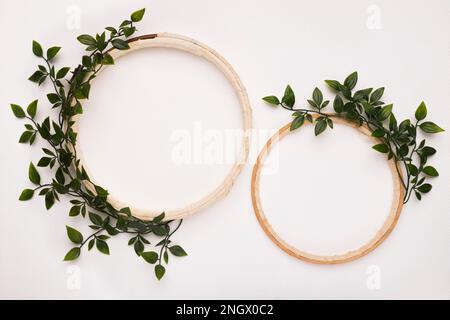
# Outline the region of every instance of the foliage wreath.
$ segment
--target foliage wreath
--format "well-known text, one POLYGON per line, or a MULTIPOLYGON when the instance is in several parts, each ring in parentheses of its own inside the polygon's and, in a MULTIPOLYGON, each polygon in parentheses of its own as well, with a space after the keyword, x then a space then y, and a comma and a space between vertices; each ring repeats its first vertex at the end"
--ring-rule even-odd
POLYGON ((367 254, 373 250, 389 236, 395 226, 400 215, 403 204, 408 203, 413 192, 418 200, 422 200, 422 195, 428 193, 432 188, 431 183, 426 183, 426 179, 439 176, 438 171, 432 166, 427 164, 428 158, 436 153, 436 149, 427 145, 425 139, 418 141, 418 133, 419 129, 428 135, 445 131, 432 121, 423 121, 427 115, 427 107, 423 101, 415 111, 415 122, 409 119, 404 120, 398 124, 396 118, 392 112, 393 105, 384 103, 381 99, 385 88, 367 88, 352 92, 357 83, 358 77, 357 72, 352 72, 342 83, 335 80, 325 80, 325 83, 336 93, 333 103, 335 114, 323 112, 330 101, 325 99, 320 89, 316 87, 307 102, 311 108, 295 108, 295 93, 288 84, 281 99, 273 95, 262 99, 273 106, 279 106, 291 112, 294 119, 287 125, 283 127, 268 141, 259 155, 253 170, 251 185, 253 208, 258 221, 266 234, 275 244, 290 255, 305 261, 322 264, 332 264, 343 263, 357 259, 367 254), (324 256, 317 255, 306 252, 294 247, 286 242, 277 234, 268 221, 262 209, 259 193, 259 178, 263 161, 265 157, 274 144, 289 132, 298 129, 306 123, 314 124, 314 131, 316 136, 322 133, 328 128, 333 129, 334 121, 353 126, 363 133, 371 136, 380 142, 372 146, 376 151, 387 154, 391 169, 394 175, 394 196, 390 214, 381 228, 370 241, 357 249, 349 251, 343 254, 324 256))
POLYGON ((324 132, 327 128, 333 129, 333 122, 332 117, 344 118, 359 125, 366 125, 371 132, 372 136, 380 139, 382 142, 371 147, 379 152, 387 154, 388 159, 394 159, 397 171, 401 180, 405 193, 403 203, 408 202, 413 192, 419 201, 423 195, 431 191, 432 185, 424 181, 429 177, 438 177, 438 172, 433 166, 427 165, 428 158, 436 153, 436 149, 427 145, 425 139, 418 140, 418 129, 427 134, 432 134, 445 131, 432 121, 423 121, 428 114, 426 105, 422 100, 415 113, 415 122, 407 118, 399 123, 392 111, 394 104, 387 104, 381 100, 384 93, 384 86, 373 91, 373 88, 367 88, 354 91, 358 78, 358 73, 353 71, 342 83, 336 80, 325 80, 325 82, 336 94, 333 101, 333 107, 336 114, 328 114, 323 111, 331 101, 324 99, 323 94, 319 88, 314 89, 311 98, 306 100, 310 108, 294 108, 295 102, 295 94, 290 85, 286 86, 282 100, 275 96, 267 96, 262 99, 273 106, 279 106, 291 112, 294 119, 289 127, 291 131, 299 128, 307 121, 315 125, 315 136, 324 132), (405 175, 403 176, 399 163, 402 165, 405 175))
POLYGON ((38 100, 31 102, 26 109, 16 104, 11 104, 12 111, 17 118, 29 120, 18 142, 33 144, 37 136, 47 141, 50 147, 42 149, 44 156, 37 162, 37 167, 47 167, 53 170, 55 176, 50 183, 43 183, 36 167, 32 162, 29 166, 29 180, 36 186, 32 189, 24 189, 18 199, 22 201, 30 200, 36 193, 44 197, 47 210, 63 195, 72 197, 69 216, 74 217, 80 215, 84 218, 88 217, 92 224, 88 226, 94 231, 88 237, 84 237, 81 233, 72 227, 66 226, 67 236, 75 245, 64 257, 65 261, 75 260, 80 256, 81 250, 86 244, 89 251, 95 246, 101 253, 109 255, 110 251, 107 242, 110 237, 123 233, 132 235, 127 244, 133 247, 137 255, 153 265, 156 277, 159 281, 164 275, 166 270, 163 264, 168 264, 170 254, 179 257, 188 255, 181 246, 172 244, 171 236, 179 229, 183 219, 166 221, 164 212, 148 222, 132 215, 129 207, 117 209, 108 202, 108 191, 92 182, 77 157, 76 148, 77 134, 73 128, 75 116, 84 112, 80 101, 89 97, 91 82, 104 65, 114 64, 114 60, 108 51, 113 48, 127 51, 130 47, 126 40, 137 31, 135 23, 141 21, 145 13, 145 9, 141 9, 131 14, 130 19, 125 20, 117 27, 106 27, 104 32, 93 36, 84 34, 77 37, 78 41, 86 46, 87 54, 82 57, 82 63, 72 70, 69 66, 57 69, 52 62, 61 48, 56 46, 48 49, 45 54, 41 45, 33 40, 32 47, 33 54, 45 61, 28 79, 40 85, 48 79, 52 84, 53 92, 47 94, 48 100, 58 112, 58 119, 53 121, 49 115, 40 124, 36 119, 38 100), (145 245, 151 244, 145 237, 151 234, 159 238, 154 251, 145 251, 145 245), (71 70, 72 75, 65 79, 71 70))

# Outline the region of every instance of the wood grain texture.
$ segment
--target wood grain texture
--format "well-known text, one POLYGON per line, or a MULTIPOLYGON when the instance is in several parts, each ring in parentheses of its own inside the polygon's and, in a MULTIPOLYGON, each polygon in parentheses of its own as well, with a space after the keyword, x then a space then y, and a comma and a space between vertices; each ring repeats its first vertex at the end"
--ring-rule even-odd
MULTIPOLYGON (((247 160, 249 152, 249 142, 252 123, 252 115, 251 108, 247 93, 238 75, 227 61, 215 51, 202 43, 190 38, 175 34, 163 33, 139 36, 128 40, 130 50, 122 50, 112 49, 108 52, 115 60, 131 52, 145 48, 168 48, 180 50, 199 56, 213 63, 226 77, 232 86, 238 96, 242 111, 243 127, 244 132, 242 144, 235 163, 219 186, 218 186, 201 199, 185 207, 165 212, 165 220, 182 219, 206 207, 227 195, 247 160)), ((145 220, 149 220, 161 214, 161 211, 147 210, 137 208, 131 204, 122 202, 117 196, 110 194, 107 201, 117 209, 125 207, 130 207, 133 216, 145 220)), ((83 165, 87 173, 92 177, 89 170, 83 163, 83 155, 78 145, 76 145, 77 153, 80 162, 80 166, 83 165)), ((95 193, 93 186, 90 182, 85 180, 85 186, 95 193)), ((78 130, 76 122, 73 129, 78 130)), ((74 118, 75 122, 79 116, 74 118)), ((95 180, 91 182, 98 184, 95 180)))
MULTIPOLYGON (((260 225, 268 237, 281 249, 293 257, 309 262, 319 264, 337 264, 349 262, 364 256, 372 251, 376 248, 389 236, 396 225, 400 216, 403 205, 404 190, 401 184, 401 179, 397 172, 395 163, 393 159, 389 160, 389 165, 394 183, 392 202, 389 215, 382 226, 372 238, 368 242, 357 249, 349 251, 343 254, 329 255, 318 255, 303 251, 289 244, 273 229, 264 213, 260 199, 260 191, 259 187, 261 171, 264 163, 265 158, 275 144, 279 142, 285 136, 290 133, 290 123, 288 123, 269 139, 261 151, 253 168, 251 183, 251 193, 254 212, 260 225)), ((379 139, 371 137, 371 132, 367 126, 359 126, 352 122, 331 114, 334 123, 354 127, 357 131, 370 137, 377 143, 379 143, 379 139)), ((306 121, 304 125, 308 125, 306 121)))

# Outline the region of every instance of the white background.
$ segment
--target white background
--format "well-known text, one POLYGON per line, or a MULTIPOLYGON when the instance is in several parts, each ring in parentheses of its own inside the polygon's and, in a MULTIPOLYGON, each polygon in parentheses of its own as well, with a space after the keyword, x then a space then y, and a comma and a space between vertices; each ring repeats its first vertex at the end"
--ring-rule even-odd
MULTIPOLYGON (((117 24, 131 12, 144 6, 148 9, 144 21, 139 24, 139 33, 172 32, 196 38, 220 52, 235 68, 247 88, 253 109, 254 127, 266 133, 287 123, 291 115, 265 105, 260 98, 273 93, 280 95, 287 83, 292 84, 301 107, 316 85, 325 90, 322 79, 335 78, 341 80, 352 71, 359 70, 361 86, 386 86, 386 100, 392 102, 398 119, 412 116, 420 100, 427 101, 430 119, 449 130, 450 69, 448 36, 450 5, 449 1, 210 1, 204 0, 178 1, 46 1, 1 1, 0 6, 0 25, 6 32, 1 50, 0 167, 0 298, 137 298, 141 299, 252 298, 296 299, 325 298, 450 298, 450 232, 449 173, 450 141, 447 133, 426 138, 439 151, 432 161, 442 175, 433 182, 434 190, 420 203, 414 199, 407 204, 393 234, 373 253, 352 263, 336 266, 311 265, 290 257, 280 250, 266 237, 254 217, 250 196, 251 163, 246 166, 227 197, 185 221, 174 239, 189 252, 188 258, 172 258, 165 278, 160 283, 154 279, 152 267, 136 257, 124 235, 110 241, 111 257, 95 252, 86 253, 74 264, 63 263, 62 258, 69 247, 64 225, 69 224, 88 234, 84 221, 67 217, 69 205, 65 200, 47 213, 40 198, 22 204, 17 199, 22 189, 28 187, 27 168, 29 161, 39 160, 39 149, 17 144, 23 124, 12 116, 9 103, 26 104, 40 97, 39 117, 49 108, 44 95, 49 87, 38 88, 27 80, 38 62, 31 52, 31 40, 39 40, 44 46, 61 45, 63 49, 57 64, 75 66, 82 54, 82 47, 74 40, 78 34, 99 32, 104 26, 117 24)), ((103 185, 129 201, 150 208, 170 208, 185 204, 208 191, 221 180, 229 165, 175 165, 171 160, 171 134, 179 128, 192 129, 196 120, 205 127, 222 130, 240 127, 239 107, 229 85, 214 67, 197 58, 178 52, 152 49, 125 57, 98 78, 80 124, 80 139, 87 163, 103 185)), ((370 149, 367 139, 343 126, 314 139, 311 126, 283 140, 274 174, 262 177, 263 204, 271 223, 293 244, 318 253, 341 252, 363 243, 383 220, 390 202, 392 184, 385 160, 370 149)), ((260 147, 252 146, 253 156, 260 147)))

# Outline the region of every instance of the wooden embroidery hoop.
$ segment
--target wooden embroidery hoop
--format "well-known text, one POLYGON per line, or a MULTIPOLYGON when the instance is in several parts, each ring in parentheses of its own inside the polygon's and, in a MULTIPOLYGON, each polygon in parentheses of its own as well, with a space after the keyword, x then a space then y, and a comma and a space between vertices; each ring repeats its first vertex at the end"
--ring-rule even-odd
MULTIPOLYGON (((389 236, 396 225, 401 213, 403 205, 404 190, 393 159, 389 160, 389 167, 391 171, 394 182, 394 194, 389 215, 382 226, 371 240, 357 249, 349 251, 343 254, 333 255, 316 255, 301 250, 289 244, 278 235, 268 221, 263 211, 260 199, 260 189, 259 191, 260 176, 265 158, 275 144, 289 133, 291 123, 288 123, 269 139, 261 151, 253 168, 251 183, 251 190, 252 202, 255 214, 259 223, 266 234, 278 247, 293 257, 309 262, 319 264, 337 264, 349 262, 364 256, 369 253, 377 247, 389 236)), ((371 137, 371 132, 366 125, 359 126, 353 122, 346 120, 335 115, 330 115, 335 123, 346 125, 353 127, 362 133, 372 138, 379 144, 379 139, 371 137)))
MULTIPOLYGON (((231 84, 239 99, 243 114, 243 139, 241 147, 235 163, 228 173, 224 180, 216 188, 196 202, 179 209, 165 211, 165 220, 182 219, 204 208, 227 195, 231 189, 235 180, 241 171, 248 157, 249 151, 249 142, 251 126, 251 109, 250 104, 246 90, 237 74, 229 63, 220 55, 215 51, 207 46, 193 39, 180 35, 168 33, 158 33, 139 36, 128 40, 127 41, 131 49, 123 50, 112 49, 107 52, 114 58, 114 60, 131 52, 144 48, 169 48, 181 50, 203 58, 215 65, 226 77, 231 84)), ((129 207, 133 216, 145 220, 149 220, 161 214, 161 211, 149 210, 145 210, 135 207, 120 200, 116 196, 109 194, 107 201, 118 210, 125 207, 129 207)), ((80 166, 83 166, 87 173, 91 176, 89 170, 83 163, 83 155, 77 143, 76 148, 80 166)), ((87 181, 82 181, 88 189, 95 193, 94 185, 87 181)), ((79 114, 72 119, 75 121, 74 130, 77 130, 77 121, 79 114)), ((93 183, 97 184, 94 180, 93 183)))

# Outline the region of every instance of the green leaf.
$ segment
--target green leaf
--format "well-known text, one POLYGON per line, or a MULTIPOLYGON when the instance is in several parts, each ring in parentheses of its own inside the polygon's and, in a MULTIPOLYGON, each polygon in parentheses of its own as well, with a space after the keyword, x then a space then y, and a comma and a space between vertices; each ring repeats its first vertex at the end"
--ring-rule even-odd
POLYGON ((398 151, 398 155, 401 157, 405 157, 408 153, 409 151, 409 147, 405 144, 401 146, 398 151))
POLYGON ((397 121, 393 113, 392 112, 389 118, 389 127, 390 131, 397 131, 398 127, 397 125, 397 121))
POLYGON ((411 123, 409 119, 406 119, 402 121, 399 126, 399 130, 402 132, 407 130, 411 123))
POLYGON ((340 87, 341 85, 338 81, 334 80, 325 80, 325 83, 331 88, 337 91, 340 91, 340 87))
POLYGON ((153 233, 156 235, 162 237, 160 236, 165 236, 167 233, 166 227, 165 229, 162 225, 157 225, 152 228, 153 233))
POLYGON ((422 149, 425 145, 426 140, 424 138, 420 143, 418 147, 418 149, 422 149))
POLYGON ((165 212, 162 212, 162 213, 153 219, 153 221, 154 223, 158 223, 162 221, 165 217, 165 212))
POLYGON ((101 217, 97 214, 92 212, 89 212, 89 217, 91 221, 94 225, 101 226, 103 223, 103 221, 101 217))
POLYGON ((139 257, 144 250, 144 244, 139 240, 138 240, 134 243, 134 248, 135 252, 139 257))
POLYGON ((353 108, 352 110, 352 105, 354 104, 348 103, 344 106, 344 111, 346 111, 345 117, 350 120, 355 121, 359 119, 359 115, 357 111, 353 108))
POLYGON ((90 251, 93 247, 95 243, 95 239, 94 238, 90 240, 88 244, 88 251, 90 251))
POLYGON ((285 91, 282 99, 282 103, 283 103, 290 108, 291 108, 294 106, 295 102, 295 94, 290 85, 287 85, 286 89, 285 87, 285 91))
POLYGON ((60 101, 60 99, 58 95, 54 93, 51 93, 47 94, 47 97, 50 103, 53 104, 54 104, 60 101))
POLYGON ((374 91, 373 92, 370 97, 370 102, 373 103, 379 101, 384 93, 384 87, 380 87, 382 88, 379 88, 374 91))
POLYGON ((327 125, 328 125, 332 130, 334 125, 332 119, 327 117, 326 120, 327 125))
POLYGON ((31 102, 27 108, 27 112, 30 117, 34 119, 35 115, 36 115, 37 109, 38 100, 33 100, 35 101, 31 102))
POLYGON ((432 185, 427 183, 423 184, 416 189, 422 193, 427 193, 432 190, 432 185))
POLYGON ((105 235, 100 235, 96 237, 99 239, 105 241, 110 238, 109 236, 105 235))
POLYGON ((120 24, 120 28, 124 27, 132 23, 133 22, 129 20, 125 20, 120 24))
POLYGON ((77 102, 75 105, 74 109, 74 113, 77 114, 81 114, 83 113, 83 109, 80 102, 77 102))
POLYGON ((29 170, 29 180, 33 183, 39 185, 41 180, 40 176, 33 163, 31 162, 30 161, 29 170))
POLYGON ((66 229, 68 237, 73 243, 77 244, 81 244, 83 241, 83 237, 81 233, 75 229, 71 227, 66 225, 66 229))
POLYGON ((347 86, 343 85, 340 86, 340 91, 341 91, 345 98, 350 99, 351 99, 351 91, 347 86))
POLYGON ((422 153, 427 156, 431 156, 435 154, 437 152, 435 148, 428 146, 426 146, 421 149, 421 153, 422 153))
POLYGON ((414 191, 416 198, 420 201, 422 197, 422 196, 419 192, 415 191, 414 191))
POLYGON ((73 190, 79 190, 81 186, 81 181, 77 178, 76 178, 72 180, 69 185, 73 190))
POLYGON ((75 97, 78 99, 86 99, 89 97, 90 87, 91 89, 90 83, 84 83, 80 88, 79 86, 75 92, 75 97))
POLYGON ((63 138, 65 135, 65 134, 61 127, 57 123, 53 121, 53 126, 55 133, 56 136, 63 138))
POLYGON ((437 133, 445 131, 445 130, 439 127, 439 126, 432 122, 428 121, 421 124, 419 126, 424 132, 429 133, 437 133))
MULTIPOLYGON (((97 48, 100 52, 95 53, 94 60, 97 58, 95 56, 100 57, 101 57, 101 53, 106 47, 107 46, 106 39, 106 33, 104 32, 101 33, 96 35, 97 48)), ((98 59, 98 61, 101 61, 101 59, 98 59)))
POLYGON ((372 146, 372 148, 379 152, 384 153, 388 153, 390 149, 389 149, 388 145, 387 145, 383 143, 379 144, 372 146))
POLYGON ((308 99, 307 101, 313 108, 317 108, 318 110, 319 106, 312 100, 308 99))
POLYGON ((29 200, 33 197, 34 193, 34 190, 30 189, 24 189, 21 194, 19 198, 20 201, 25 201, 29 200))
POLYGON ((121 39, 115 39, 112 42, 112 46, 113 44, 114 48, 121 50, 126 50, 130 48, 127 42, 121 39))
POLYGON ((103 64, 106 65, 114 65, 114 60, 112 56, 108 53, 106 53, 103 57, 103 64))
POLYGON ((24 131, 20 137, 19 139, 19 143, 25 143, 29 142, 29 141, 33 135, 35 133, 32 131, 24 131))
POLYGON ((333 102, 333 106, 334 110, 338 113, 341 113, 343 110, 344 104, 342 98, 338 95, 337 94, 333 102))
POLYGON ((113 35, 117 33, 117 29, 116 29, 113 27, 106 27, 105 29, 111 32, 112 36, 113 35))
POLYGON ((62 184, 57 183, 53 183, 53 186, 54 190, 60 194, 65 194, 69 191, 67 187, 66 187, 62 184))
POLYGON ((136 11, 131 14, 131 19, 133 22, 137 22, 141 21, 145 13, 145 8, 143 8, 141 9, 136 11))
POLYGON ((43 50, 41 46, 38 42, 33 40, 32 45, 32 50, 34 54, 38 57, 42 57, 43 55, 43 50))
POLYGON ((26 115, 24 111, 21 106, 14 104, 10 104, 11 108, 14 114, 17 118, 24 118, 26 115))
POLYGON ((103 188, 99 186, 95 186, 95 189, 97 193, 97 196, 101 199, 102 199, 106 200, 109 194, 108 191, 103 188))
POLYGON ((415 118, 419 121, 425 119, 425 118, 427 114, 427 108, 424 102, 422 101, 417 109, 415 113, 415 118))
POLYGON ((271 95, 273 96, 267 96, 263 98, 262 99, 270 104, 275 105, 279 105, 280 103, 279 99, 275 96, 271 95))
POLYGON ((315 136, 317 136, 323 132, 327 127, 327 123, 325 119, 319 119, 321 120, 317 120, 315 126, 315 136))
POLYGON ((52 47, 47 50, 47 60, 49 60, 49 61, 53 59, 58 53, 60 51, 61 47, 54 46, 56 47, 52 47))
POLYGON ((358 78, 358 75, 356 71, 352 73, 345 79, 344 84, 348 89, 352 90, 355 86, 357 82, 358 78))
POLYGON ((187 254, 181 246, 175 245, 171 247, 169 247, 169 249, 170 253, 178 257, 187 256, 187 254))
POLYGON ((313 92, 312 97, 312 98, 316 105, 320 108, 321 105, 323 100, 323 95, 321 91, 316 87, 313 92))
POLYGON ((130 36, 136 32, 136 28, 134 27, 126 27, 122 29, 123 32, 126 38, 130 37, 130 36))
POLYGON ((65 184, 65 176, 61 167, 59 167, 56 172, 55 175, 56 180, 61 184, 65 184))
POLYGON ((43 152, 48 155, 51 156, 53 156, 54 158, 55 154, 53 151, 52 151, 48 149, 44 148, 42 148, 43 152))
POLYGON ((106 255, 109 255, 110 253, 108 244, 105 241, 98 239, 96 241, 96 246, 98 250, 102 253, 106 255))
POLYGON ((292 131, 296 129, 297 129, 303 125, 305 120, 305 116, 303 115, 299 115, 301 116, 297 116, 292 122, 290 126, 290 130, 292 131))
POLYGON ((429 176, 431 177, 435 177, 439 176, 439 174, 437 170, 432 166, 427 166, 423 168, 423 172, 429 176))
POLYGON ((394 105, 391 104, 384 106, 381 110, 378 117, 379 120, 382 121, 386 119, 391 115, 393 106, 394 105))
POLYGON ((142 252, 141 255, 145 261, 151 264, 155 264, 156 263, 158 259, 158 255, 157 253, 153 251, 148 251, 150 252, 142 252))
POLYGON ((44 73, 42 71, 38 70, 36 71, 27 79, 33 82, 38 83, 40 84, 41 80, 44 76, 44 73))
POLYGON ((61 79, 65 77, 70 70, 70 67, 64 67, 59 70, 58 71, 56 75, 57 80, 58 79, 61 79))
POLYGON ((77 259, 80 255, 81 249, 78 247, 74 247, 65 255, 64 260, 65 261, 69 261, 77 259))
POLYGON ((164 276, 165 272, 165 268, 161 265, 156 265, 155 268, 155 274, 158 280, 159 280, 164 276))
POLYGON ((110 225, 106 225, 105 228, 108 234, 112 236, 116 235, 120 233, 120 231, 110 225))
POLYGON ((354 100, 357 101, 365 101, 369 100, 369 94, 371 93, 372 89, 373 88, 368 88, 364 89, 356 91, 353 97, 354 100))
POLYGON ((122 213, 126 214, 129 218, 131 215, 131 211, 129 207, 125 207, 119 210, 121 211, 118 212, 122 213))
POLYGON ((375 137, 379 138, 384 136, 385 134, 385 130, 384 130, 380 128, 378 129, 377 129, 372 132, 372 136, 375 137))
POLYGON ((52 191, 48 191, 45 196, 45 205, 47 210, 48 210, 54 205, 55 199, 55 198, 52 191))
POLYGON ((49 165, 52 159, 51 157, 42 157, 37 164, 38 167, 45 167, 49 165))
POLYGON ((82 57, 82 65, 87 68, 90 68, 92 65, 92 60, 90 56, 86 55, 82 57))
POLYGON ((129 239, 128 244, 130 246, 134 244, 137 239, 137 237, 133 237, 129 239))
POLYGON ((416 176, 417 176, 419 172, 417 167, 413 164, 408 164, 408 169, 411 175, 416 176))
POLYGON ((29 141, 29 143, 31 146, 34 142, 36 138, 36 133, 34 133, 31 137, 29 141))
POLYGON ((89 35, 85 34, 78 36, 77 39, 79 42, 85 45, 91 46, 95 46, 96 44, 96 42, 95 38, 89 35))
POLYGON ((72 206, 69 212, 69 216, 71 217, 78 216, 80 212, 81 206, 72 206))

